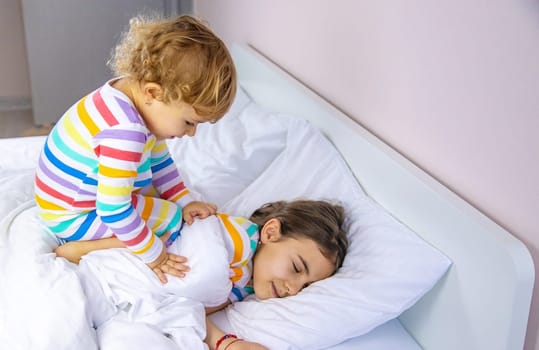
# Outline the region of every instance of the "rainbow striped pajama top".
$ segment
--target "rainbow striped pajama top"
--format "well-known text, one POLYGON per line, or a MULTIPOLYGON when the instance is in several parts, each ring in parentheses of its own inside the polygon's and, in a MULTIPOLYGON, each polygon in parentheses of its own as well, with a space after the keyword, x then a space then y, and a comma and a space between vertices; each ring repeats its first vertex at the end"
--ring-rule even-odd
MULTIPOLYGON (((150 132, 130 99, 124 94, 111 86, 110 82, 78 101, 64 114, 48 136, 40 156, 35 178, 35 195, 40 217, 52 232, 67 240, 96 239, 99 235, 91 237, 84 236, 97 217, 104 226, 145 262, 155 261, 164 246, 135 207, 139 190, 153 186, 165 201, 156 214, 166 217, 172 209, 176 221, 181 220, 181 210, 174 203, 184 207, 192 199, 181 178, 164 140, 159 142, 150 132), (69 236, 62 236, 62 232, 74 232, 69 236)), ((143 210, 157 210, 150 201, 143 210)))

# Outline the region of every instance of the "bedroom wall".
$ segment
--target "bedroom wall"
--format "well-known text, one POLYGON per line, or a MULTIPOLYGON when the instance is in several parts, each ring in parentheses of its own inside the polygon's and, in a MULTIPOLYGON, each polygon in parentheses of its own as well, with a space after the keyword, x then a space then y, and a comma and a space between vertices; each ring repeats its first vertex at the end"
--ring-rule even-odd
POLYGON ((13 107, 14 104, 20 105, 23 104, 25 108, 30 106, 30 87, 25 44, 22 17, 21 1, 13 0, 0 0, 0 46, 1 50, 0 59, 0 77, 2 77, 2 84, 0 84, 0 109, 13 107))
MULTIPOLYGON (((303 0, 265 0, 253 1, 196 0, 194 6, 194 13, 205 19, 228 42, 245 42, 250 43, 360 123, 524 242, 533 256, 539 278, 539 185, 539 95, 539 2, 534 0, 474 2, 462 0, 363 1, 345 0, 338 2, 303 0)), ((525 350, 539 350, 539 288, 535 287, 525 350)))
MULTIPOLYGON (((126 23, 131 13, 144 9, 148 12, 163 12, 167 14, 186 12, 192 12, 192 0, 128 0, 116 1, 105 9, 107 16, 100 16, 100 29, 92 33, 92 41, 83 47, 93 54, 75 56, 84 58, 84 62, 93 64, 84 66, 87 70, 80 70, 70 77, 79 77, 68 82, 60 78, 51 80, 49 74, 60 76, 62 72, 56 72, 59 68, 76 70, 73 63, 68 59, 63 60, 60 64, 56 64, 58 60, 38 53, 52 47, 63 49, 70 43, 77 42, 93 20, 87 16, 97 16, 103 9, 95 2, 59 0, 45 2, 46 12, 36 6, 43 1, 25 0, 0 0, 0 76, 2 80, 0 87, 0 111, 9 111, 32 108, 32 95, 28 62, 34 62, 35 89, 42 94, 34 95, 34 101, 39 100, 51 104, 51 95, 55 101, 62 100, 62 105, 70 106, 75 96, 79 97, 80 91, 88 92, 88 86, 95 87, 95 82, 110 74, 104 63, 108 57, 113 40, 104 34, 117 32, 124 27, 119 18, 126 23), (26 8, 25 15, 31 22, 27 23, 29 28, 35 28, 30 45, 34 52, 33 60, 28 58, 23 17, 23 2, 26 8), (59 79, 62 83, 55 86, 57 93, 50 93, 47 88, 39 89, 49 82, 58 83, 59 79), (85 11, 86 17, 78 22, 70 15, 77 10, 85 11), (62 40, 47 40, 54 35, 61 36, 62 40), (62 30, 62 24, 69 26, 70 30, 62 30), (101 57, 98 53, 105 51, 105 56, 101 57), (94 73, 89 68, 90 66, 94 68, 94 73), (50 23, 58 24, 57 28, 50 23), (58 89, 61 84, 63 90, 58 89)), ((54 116, 61 112, 54 113, 40 113, 36 121, 40 123, 54 121, 54 116), (53 120, 43 120, 43 118, 53 118, 53 120)))

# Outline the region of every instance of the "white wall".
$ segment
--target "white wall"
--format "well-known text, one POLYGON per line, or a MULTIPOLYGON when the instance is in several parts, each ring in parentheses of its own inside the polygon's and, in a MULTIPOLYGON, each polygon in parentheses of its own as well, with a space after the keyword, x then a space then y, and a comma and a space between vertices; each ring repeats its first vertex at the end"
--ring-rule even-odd
POLYGON ((141 11, 171 14, 190 11, 192 7, 190 0, 117 0, 113 1, 53 0, 40 1, 30 0, 0 0, 0 76, 2 80, 0 87, 0 110, 30 108, 32 91, 37 122, 41 124, 54 121, 77 99, 103 82, 110 72, 105 65, 115 40, 132 15, 141 11), (32 56, 29 61, 23 22, 23 7, 26 8, 27 27, 31 29, 29 46, 32 56), (30 83, 29 62, 33 69, 34 82, 30 83), (43 105, 52 106, 44 109, 39 107, 43 105), (89 23, 93 25, 92 30, 88 30, 89 23), (80 13, 86 14, 80 18, 80 13))
POLYGON ((112 74, 106 63, 122 31, 128 28, 129 19, 140 13, 149 13, 164 14, 168 4, 166 0, 91 0, 22 0, 25 35, 27 47, 34 120, 37 124, 48 124, 56 122, 73 103, 111 78, 112 74))
MULTIPOLYGON (((195 14, 207 20, 214 30, 228 42, 248 42, 257 48, 480 210, 523 241, 532 253, 539 277, 539 184, 539 17, 539 2, 532 0, 496 0, 486 1, 440 0, 375 1, 269 0, 250 1, 196 0, 194 8, 195 14)), ((539 350, 539 289, 536 286, 526 341, 526 350, 539 350)))
POLYGON ((0 0, 0 77, 2 77, 2 84, 0 84, 0 98, 30 98, 30 88, 23 27, 21 3, 17 0, 0 0))

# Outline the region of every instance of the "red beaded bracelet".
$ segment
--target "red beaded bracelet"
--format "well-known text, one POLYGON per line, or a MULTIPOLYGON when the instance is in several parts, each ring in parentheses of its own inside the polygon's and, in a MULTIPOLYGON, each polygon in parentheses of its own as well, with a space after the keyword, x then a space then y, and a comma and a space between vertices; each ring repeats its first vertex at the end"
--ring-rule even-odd
POLYGON ((218 350, 222 342, 226 339, 232 338, 237 339, 237 336, 233 334, 226 334, 217 340, 215 347, 215 350, 218 350))

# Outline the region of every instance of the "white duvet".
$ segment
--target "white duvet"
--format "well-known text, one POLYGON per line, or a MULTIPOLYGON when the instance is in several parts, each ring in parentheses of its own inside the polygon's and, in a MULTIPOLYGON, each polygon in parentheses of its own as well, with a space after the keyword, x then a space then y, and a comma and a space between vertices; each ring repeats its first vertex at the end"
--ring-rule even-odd
MULTIPOLYGON (((184 279, 169 277, 169 283, 162 285, 149 268, 125 249, 114 249, 90 253, 81 262, 79 267, 56 257, 51 251, 56 245, 55 239, 45 234, 38 221, 34 204, 31 200, 17 205, 2 221, 0 232, 3 238, 1 253, 2 286, 0 290, 1 329, 0 349, 144 349, 149 346, 159 349, 207 349, 203 341, 205 334, 204 306, 215 306, 225 301, 230 290, 227 263, 229 259, 222 237, 222 227, 215 216, 183 228, 181 238, 170 247, 171 251, 188 257, 191 271, 184 279), (119 305, 119 311, 112 306, 119 305)), ((31 174, 22 174, 9 182, 21 188, 32 187, 31 174)))

